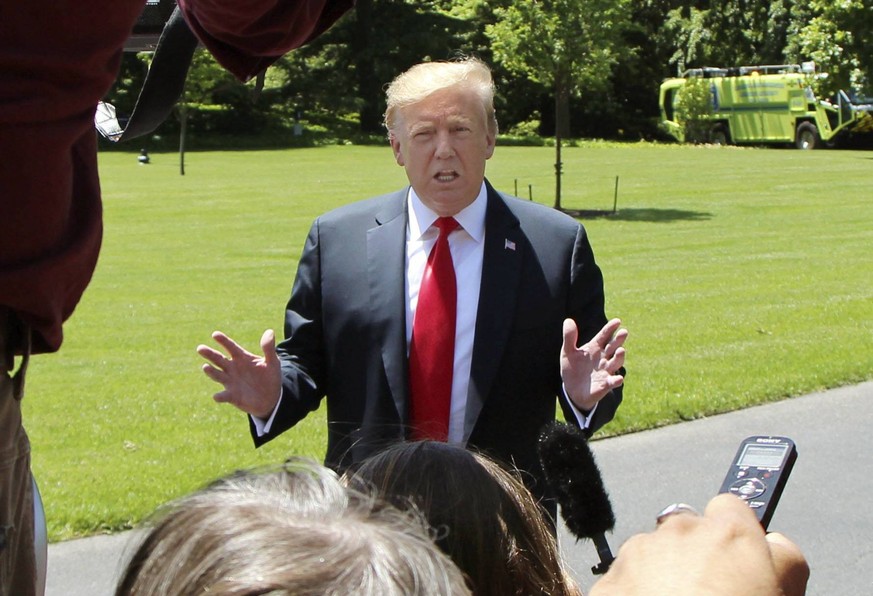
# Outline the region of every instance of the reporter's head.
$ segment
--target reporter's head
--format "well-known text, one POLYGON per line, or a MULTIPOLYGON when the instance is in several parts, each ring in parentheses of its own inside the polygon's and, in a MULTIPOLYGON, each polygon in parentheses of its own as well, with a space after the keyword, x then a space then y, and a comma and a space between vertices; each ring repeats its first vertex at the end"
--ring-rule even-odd
POLYGON ((396 596, 442 594, 449 596, 470 594, 460 570, 435 546, 423 519, 390 506, 365 493, 343 487, 334 473, 308 460, 291 460, 279 469, 242 472, 229 476, 168 506, 134 554, 119 583, 115 594, 152 596, 288 594, 307 596, 338 594, 392 595, 396 596))

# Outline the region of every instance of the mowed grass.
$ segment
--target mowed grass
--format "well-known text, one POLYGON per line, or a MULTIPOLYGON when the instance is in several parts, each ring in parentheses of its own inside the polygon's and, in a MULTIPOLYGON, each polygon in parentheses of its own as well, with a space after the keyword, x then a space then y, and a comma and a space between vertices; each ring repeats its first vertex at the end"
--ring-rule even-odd
MULTIPOLYGON (((265 327, 280 330, 297 260, 312 219, 328 209, 401 187, 407 181, 386 147, 340 146, 276 151, 188 153, 183 177, 175 154, 153 154, 150 166, 138 166, 135 153, 101 153, 106 229, 101 258, 92 283, 66 328, 62 351, 32 359, 24 416, 33 447, 33 466, 45 501, 51 540, 130 528, 162 503, 233 469, 282 460, 293 453, 322 458, 326 430, 321 410, 261 450, 253 448, 244 416, 232 407, 213 403, 214 384, 203 375, 195 348, 219 328, 254 350, 265 327)), ((613 210, 615 178, 619 177, 617 214, 584 219, 606 283, 608 315, 621 317, 630 331, 625 403, 601 435, 623 433, 700 417, 873 377, 873 152, 813 151, 592 143, 563 150, 563 205, 570 209, 613 210)), ((496 187, 551 206, 554 195, 554 148, 499 147, 486 173, 496 187)))

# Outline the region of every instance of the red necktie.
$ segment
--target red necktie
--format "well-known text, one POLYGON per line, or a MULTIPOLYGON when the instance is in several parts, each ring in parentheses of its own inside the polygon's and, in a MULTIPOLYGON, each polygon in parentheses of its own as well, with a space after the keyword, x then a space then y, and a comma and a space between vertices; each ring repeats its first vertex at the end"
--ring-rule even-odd
POLYGON ((411 402, 410 407, 410 421, 413 439, 447 440, 453 371, 457 302, 456 278, 447 236, 459 225, 452 217, 441 217, 434 223, 441 231, 429 255, 422 280, 414 319, 409 361, 411 402))

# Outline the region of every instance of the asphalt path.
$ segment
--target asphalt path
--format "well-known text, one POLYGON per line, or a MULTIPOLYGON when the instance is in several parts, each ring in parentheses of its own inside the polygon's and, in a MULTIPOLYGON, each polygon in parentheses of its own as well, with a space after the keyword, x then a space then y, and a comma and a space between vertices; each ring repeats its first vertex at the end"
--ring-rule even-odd
MULTIPOLYGON (((702 510, 718 489, 742 439, 756 434, 789 436, 797 443, 798 459, 769 528, 783 533, 799 544, 811 566, 807 595, 867 596, 873 593, 873 515, 870 504, 873 493, 873 381, 666 427, 592 442, 592 446, 615 512, 616 526, 607 538, 614 552, 632 534, 654 530, 656 513, 672 502, 682 501, 702 510)), ((48 545, 47 596, 98 596, 111 593, 128 555, 138 542, 136 531, 89 538, 48 545)), ((563 555, 585 590, 596 580, 589 569, 599 561, 591 541, 577 541, 560 526, 559 535, 563 555)))

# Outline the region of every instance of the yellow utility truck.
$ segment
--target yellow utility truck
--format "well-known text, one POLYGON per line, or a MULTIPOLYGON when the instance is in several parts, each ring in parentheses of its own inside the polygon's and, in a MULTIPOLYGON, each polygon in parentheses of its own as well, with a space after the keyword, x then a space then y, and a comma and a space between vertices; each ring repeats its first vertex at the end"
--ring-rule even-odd
POLYGON ((666 79, 660 86, 660 126, 680 142, 704 140, 716 144, 793 144, 800 149, 812 149, 832 141, 839 132, 852 128, 863 119, 869 119, 873 106, 853 103, 845 91, 839 91, 831 101, 816 97, 811 85, 816 76, 814 62, 800 65, 764 65, 727 68, 698 68, 687 70, 682 77, 666 79), (695 89, 697 93, 708 93, 710 101, 695 104, 689 100, 695 89), (688 122, 693 122, 699 138, 688 138, 688 122))

